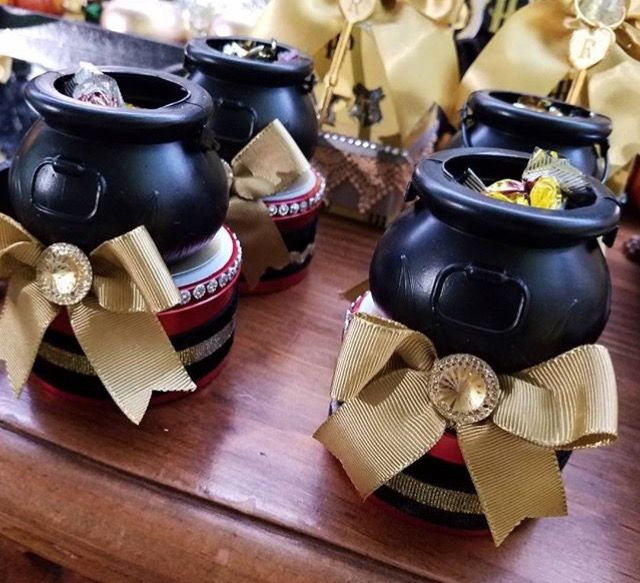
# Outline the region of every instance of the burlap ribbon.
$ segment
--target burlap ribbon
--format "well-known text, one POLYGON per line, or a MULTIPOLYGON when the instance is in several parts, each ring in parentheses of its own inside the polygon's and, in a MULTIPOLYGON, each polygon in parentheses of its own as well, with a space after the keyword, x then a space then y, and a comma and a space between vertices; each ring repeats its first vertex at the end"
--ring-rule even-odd
MULTIPOLYGON (((378 141, 394 141, 401 145, 408 145, 425 130, 429 118, 425 115, 435 103, 449 111, 459 80, 458 62, 454 39, 454 27, 463 25, 468 12, 464 0, 399 0, 379 3, 371 19, 355 26, 353 47, 342 66, 335 94, 345 98, 345 102, 334 110, 336 117, 331 129, 343 134, 378 141), (359 81, 370 90, 381 87, 385 96, 380 102, 382 121, 369 128, 362 128, 350 111, 354 101, 354 87, 359 81)), ((256 37, 274 38, 297 47, 312 55, 320 79, 328 72, 332 56, 326 47, 340 32, 346 23, 337 0, 271 0, 253 31, 256 37)), ((317 87, 320 93, 324 90, 322 81, 317 87)))
MULTIPOLYGON (((139 424, 147 408, 153 391, 191 391, 196 387, 186 372, 155 314, 180 303, 179 293, 154 243, 144 227, 139 227, 126 234, 103 243, 88 256, 92 272, 88 294, 75 304, 66 306, 70 322, 78 342, 114 401, 131 421, 139 424)), ((18 223, 6 215, 0 214, 0 277, 10 279, 0 321, 0 360, 5 362, 10 385, 18 397, 31 371, 45 331, 63 307, 48 299, 36 277, 42 265, 44 246, 18 223)), ((84 277, 80 272, 71 277, 84 277)))
MULTIPOLYGON (((617 437, 617 397, 614 373, 607 349, 597 345, 584 345, 549 361, 512 375, 499 376, 499 398, 491 415, 483 421, 458 424, 455 428, 459 444, 496 544, 500 544, 524 518, 566 515, 566 505, 563 485, 554 449, 569 450, 611 444, 617 437)), ((332 398, 344 403, 314 434, 341 462, 359 493, 365 497, 419 458, 435 445, 445 431, 446 423, 428 394, 427 386, 438 359, 434 346, 428 338, 395 322, 358 313, 350 325, 337 364, 331 392, 332 398)), ((454 403, 453 408, 464 407, 465 403, 454 403)))
POLYGON ((285 189, 309 170, 309 164, 295 142, 279 120, 275 120, 254 137, 231 161, 232 178, 230 203, 226 221, 239 238, 243 248, 242 273, 249 287, 253 289, 268 266, 279 270, 291 262, 290 254, 262 199, 285 189))
MULTIPOLYGON (((577 26, 573 0, 539 0, 517 11, 495 35, 463 77, 455 108, 460 109, 471 92, 483 89, 499 89, 544 95, 549 94, 570 71, 569 44, 573 32, 577 26)), ((615 30, 616 40, 603 60, 588 70, 587 88, 581 97, 581 105, 612 118, 613 126, 609 156, 613 180, 611 187, 619 191, 624 184, 624 172, 616 178, 616 173, 627 168, 640 149, 640 130, 637 104, 640 100, 640 0, 626 0, 626 20, 615 30)), ((455 119, 455 110, 449 113, 455 119)))

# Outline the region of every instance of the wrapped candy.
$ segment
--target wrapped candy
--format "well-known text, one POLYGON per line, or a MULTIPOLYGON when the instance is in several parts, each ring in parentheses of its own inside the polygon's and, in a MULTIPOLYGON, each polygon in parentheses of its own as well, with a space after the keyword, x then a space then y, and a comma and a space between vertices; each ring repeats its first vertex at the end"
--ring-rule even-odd
POLYGON ((591 187, 584 174, 569 164, 567 159, 559 157, 556 152, 548 151, 538 148, 533 153, 523 173, 521 180, 513 179, 501 179, 486 187, 472 170, 467 170, 464 183, 468 187, 494 199, 530 207, 551 210, 556 210, 564 208, 567 200, 578 203, 591 193, 591 187))
POLYGON ((77 100, 96 105, 108 107, 124 107, 125 105, 123 98, 117 83, 113 78, 103 73, 96 67, 90 63, 85 62, 81 62, 79 68, 73 77, 70 83, 70 96, 77 100))

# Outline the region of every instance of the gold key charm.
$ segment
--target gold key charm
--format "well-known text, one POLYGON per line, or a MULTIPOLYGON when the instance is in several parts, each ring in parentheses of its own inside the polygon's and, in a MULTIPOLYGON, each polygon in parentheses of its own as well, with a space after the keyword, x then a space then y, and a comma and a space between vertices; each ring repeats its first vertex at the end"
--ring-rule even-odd
POLYGON ((569 60, 576 71, 566 101, 573 104, 577 103, 587 78, 587 70, 603 60, 616 40, 614 30, 624 22, 626 12, 624 0, 574 0, 574 7, 578 21, 582 26, 573 32, 570 40, 569 51, 569 60))
POLYGON ((336 48, 326 78, 326 87, 323 95, 320 113, 320 125, 324 124, 328 116, 332 98, 336 86, 338 82, 339 72, 347 52, 354 25, 367 19, 372 15, 375 9, 377 0, 340 0, 340 7, 347 21, 343 29, 340 34, 336 48))

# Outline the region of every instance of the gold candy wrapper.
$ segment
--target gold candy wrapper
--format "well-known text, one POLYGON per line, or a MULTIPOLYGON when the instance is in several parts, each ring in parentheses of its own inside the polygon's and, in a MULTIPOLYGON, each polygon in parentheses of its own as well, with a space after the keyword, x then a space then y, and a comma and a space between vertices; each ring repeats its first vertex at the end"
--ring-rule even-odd
POLYGON ((560 157, 557 152, 536 148, 529 161, 523 173, 521 180, 511 179, 501 179, 479 191, 487 196, 494 199, 535 208, 551 210, 556 210, 564 208, 567 200, 574 196, 578 197, 591 189, 588 179, 584 174, 572 166, 567 159, 560 157))

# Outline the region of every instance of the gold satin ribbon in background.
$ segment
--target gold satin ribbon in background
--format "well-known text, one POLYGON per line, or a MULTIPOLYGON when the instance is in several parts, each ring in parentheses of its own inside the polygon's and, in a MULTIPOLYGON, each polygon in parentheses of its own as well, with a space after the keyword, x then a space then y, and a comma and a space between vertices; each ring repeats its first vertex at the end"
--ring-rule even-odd
MULTIPOLYGON (((454 28, 463 26, 469 10, 463 0, 399 0, 385 3, 386 9, 380 1, 371 19, 354 26, 354 45, 343 64, 335 94, 347 100, 335 112, 335 124, 330 127, 332 131, 355 137, 407 146, 426 129, 429 111, 435 103, 447 112, 452 108, 459 79, 458 61, 454 39, 454 28), (369 90, 381 87, 386 97, 380 101, 382 121, 368 128, 361 128, 357 119, 349 114, 354 98, 353 88, 359 81, 369 90)), ((330 68, 331 57, 326 46, 338 36, 346 22, 337 0, 271 0, 251 34, 260 38, 274 38, 311 54, 318 74, 322 80, 330 68)), ((318 91, 322 94, 324 82, 318 83, 318 91)))
MULTIPOLYGON (((458 441, 496 545, 500 544, 524 518, 566 515, 565 493, 555 451, 608 445, 617 438, 617 396, 614 372, 607 349, 598 345, 584 345, 522 372, 499 376, 500 396, 492 414, 484 421, 456 425, 458 441)), ((341 463, 359 493, 365 498, 431 449, 444 434, 446 423, 430 399, 427 389, 432 371, 438 360, 434 346, 427 337, 398 323, 368 315, 357 314, 349 326, 338 360, 330 396, 344 404, 317 431, 315 436, 341 463)))
POLYGON ((232 178, 230 203, 226 222, 237 235, 243 249, 242 273, 250 289, 256 286, 267 267, 282 269, 291 262, 290 254, 262 199, 282 191, 310 170, 310 165, 279 119, 275 120, 254 137, 231 161, 232 178))
MULTIPOLYGON (((191 391, 196 387, 188 375, 155 314, 179 304, 179 293, 153 241, 144 227, 139 227, 126 234, 102 243, 88 257, 93 271, 89 293, 80 301, 66 307, 73 331, 82 349, 112 398, 129 419, 137 424, 144 416, 153 391, 191 391)), ((47 299, 36 279, 36 268, 45 248, 17 222, 5 215, 0 214, 0 277, 9 277, 9 282, 0 322, 0 360, 5 362, 9 381, 15 394, 19 396, 32 368, 45 331, 63 307, 47 299)))
MULTIPOLYGON (((544 95, 548 94, 570 73, 569 44, 574 28, 575 16, 573 0, 538 0, 524 7, 511 16, 487 45, 463 77, 455 104, 449 113, 451 119, 456 119, 457 113, 472 91, 487 89, 506 90, 544 95)), ((624 187, 625 175, 636 154, 640 153, 640 36, 640 0, 626 0, 626 19, 615 31, 616 41, 602 61, 588 70, 587 89, 583 93, 579 104, 611 118, 613 123, 613 131, 610 138, 611 187, 618 192, 624 187)))

